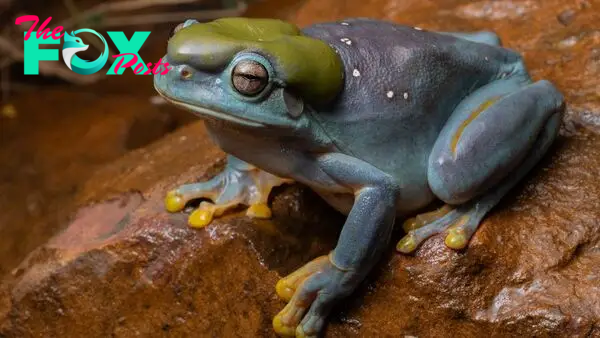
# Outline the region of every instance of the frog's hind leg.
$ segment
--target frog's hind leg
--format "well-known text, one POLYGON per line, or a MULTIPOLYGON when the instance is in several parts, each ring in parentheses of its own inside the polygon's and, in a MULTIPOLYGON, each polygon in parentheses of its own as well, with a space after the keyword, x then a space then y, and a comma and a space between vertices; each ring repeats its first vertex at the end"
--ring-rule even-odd
POLYGON ((230 155, 229 155, 226 167, 222 172, 212 179, 206 182, 196 183, 183 185, 169 192, 165 199, 166 209, 170 212, 176 212, 182 210, 188 202, 195 199, 204 198, 212 200, 214 202, 202 202, 198 208, 190 214, 188 221, 189 225, 195 227, 202 227, 208 225, 214 217, 219 217, 227 211, 242 205, 248 205, 247 216, 255 218, 270 218, 271 212, 267 204, 269 195, 273 187, 286 183, 292 182, 292 180, 280 178, 259 169, 230 155))
POLYGON ((428 180, 433 193, 443 201, 457 207, 444 216, 408 233, 398 244, 397 250, 407 253, 413 251, 424 240, 436 234, 447 233, 445 244, 454 249, 464 248, 484 217, 500 200, 515 185, 530 171, 546 152, 556 137, 563 113, 563 98, 553 85, 546 81, 531 83, 526 75, 522 74, 489 84, 472 94, 457 107, 440 134, 429 160, 428 180))
POLYGON ((440 34, 450 35, 451 36, 475 42, 487 44, 495 46, 502 46, 501 40, 498 35, 493 32, 489 31, 480 31, 478 32, 467 33, 461 32, 440 32, 440 34))

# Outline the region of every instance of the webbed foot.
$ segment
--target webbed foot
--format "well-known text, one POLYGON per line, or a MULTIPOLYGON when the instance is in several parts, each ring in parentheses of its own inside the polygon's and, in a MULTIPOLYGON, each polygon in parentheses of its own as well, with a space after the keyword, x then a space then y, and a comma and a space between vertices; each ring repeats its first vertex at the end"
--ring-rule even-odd
POLYGON ((443 216, 436 219, 432 219, 430 222, 415 229, 409 230, 407 234, 397 244, 396 249, 403 253, 411 253, 425 240, 437 234, 446 233, 445 242, 447 247, 458 250, 465 248, 478 227, 484 215, 475 208, 470 208, 460 208, 450 211, 443 216))
POLYGON ((276 291, 280 298, 288 302, 286 306, 273 318, 273 327, 276 333, 283 336, 308 337, 317 337, 323 330, 328 315, 336 301, 350 293, 353 288, 353 281, 358 280, 353 272, 341 269, 332 263, 330 256, 321 256, 308 263, 304 266, 281 280, 277 283, 276 291))
POLYGON ((241 205, 249 206, 246 212, 247 216, 255 218, 271 218, 271 211, 267 204, 269 195, 273 187, 292 182, 292 180, 280 178, 257 168, 230 155, 226 168, 217 176, 206 182, 183 185, 167 193, 165 200, 165 207, 170 212, 177 212, 182 210, 189 201, 200 198, 210 199, 213 203, 204 201, 189 215, 188 224, 193 227, 203 227, 209 224, 216 217, 223 215, 226 211, 236 208, 241 205))

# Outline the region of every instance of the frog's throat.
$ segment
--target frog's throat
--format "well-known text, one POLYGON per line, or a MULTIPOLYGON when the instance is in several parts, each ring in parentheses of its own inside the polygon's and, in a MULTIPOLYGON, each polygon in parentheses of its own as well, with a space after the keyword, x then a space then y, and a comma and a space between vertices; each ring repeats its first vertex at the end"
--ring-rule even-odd
POLYGON ((248 127, 253 127, 257 128, 266 126, 262 123, 256 121, 235 116, 218 111, 198 106, 193 105, 170 97, 164 93, 159 89, 155 87, 156 90, 159 94, 162 97, 170 103, 178 107, 188 110, 197 115, 201 117, 206 118, 216 119, 221 121, 225 121, 248 127))
POLYGON ((189 65, 200 70, 211 72, 221 69, 228 65, 239 52, 247 51, 260 53, 269 59, 281 79, 308 102, 316 106, 332 102, 343 87, 343 62, 332 46, 324 41, 304 35, 296 26, 285 21, 270 19, 224 18, 212 22, 192 24, 178 31, 169 41, 168 52, 169 58, 177 63, 189 65))
POLYGON ((337 151, 353 156, 356 154, 351 150, 351 148, 347 146, 339 140, 331 136, 327 131, 326 127, 319 116, 319 114, 317 111, 310 109, 312 110, 308 110, 307 114, 309 114, 311 118, 310 119, 318 128, 320 133, 326 137, 328 142, 329 142, 335 147, 335 151, 337 151))

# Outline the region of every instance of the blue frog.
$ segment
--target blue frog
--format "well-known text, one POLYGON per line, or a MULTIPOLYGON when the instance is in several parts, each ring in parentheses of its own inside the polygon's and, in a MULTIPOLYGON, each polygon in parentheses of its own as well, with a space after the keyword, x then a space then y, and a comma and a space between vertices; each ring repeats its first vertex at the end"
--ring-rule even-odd
POLYGON ((336 246, 327 256, 320 256, 278 282, 276 292, 288 304, 272 321, 277 334, 304 337, 322 335, 327 316, 337 301, 351 294, 380 258, 390 241, 395 219, 413 215, 439 200, 445 206, 407 219, 403 225, 408 234, 397 243, 398 252, 412 253, 426 238, 443 233, 447 247, 458 250, 465 248, 481 221, 502 197, 536 165, 556 138, 564 111, 564 98, 550 81, 532 81, 519 54, 502 46, 497 34, 487 31, 464 33, 435 32, 363 17, 317 24, 302 29, 283 21, 267 19, 227 18, 205 23, 189 20, 175 28, 164 60, 172 66, 170 73, 154 75, 155 89, 171 103, 201 116, 214 142, 229 154, 226 169, 210 181, 184 185, 166 194, 166 209, 177 213, 192 199, 207 198, 188 218, 191 226, 203 226, 233 207, 247 205, 247 216, 268 218, 272 215, 267 203, 271 188, 290 181, 305 184, 347 217, 336 246))

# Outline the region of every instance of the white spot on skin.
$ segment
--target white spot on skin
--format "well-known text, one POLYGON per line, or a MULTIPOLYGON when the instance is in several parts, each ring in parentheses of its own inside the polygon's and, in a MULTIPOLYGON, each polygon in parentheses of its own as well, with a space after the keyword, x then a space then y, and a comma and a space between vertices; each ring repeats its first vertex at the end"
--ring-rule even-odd
POLYGON ((414 27, 415 30, 421 31, 423 29, 419 27, 414 27))
POLYGON ((341 25, 348 26, 350 25, 346 22, 341 22, 341 25))
POLYGON ((215 80, 216 84, 220 84, 222 81, 222 80, 218 78, 215 80))
POLYGON ((393 91, 388 91, 386 95, 387 95, 387 97, 391 99, 392 97, 393 99, 394 93, 393 91))
POLYGON ((359 77, 361 75, 358 69, 354 69, 353 72, 353 76, 355 77, 359 77))
POLYGON ((348 45, 352 45, 352 41, 348 39, 345 43, 348 45))
POLYGON ((489 61, 489 58, 487 57, 483 58, 487 61, 489 61))
POLYGON ((409 96, 408 92, 404 92, 403 94, 403 98, 406 100, 407 100, 409 96))

